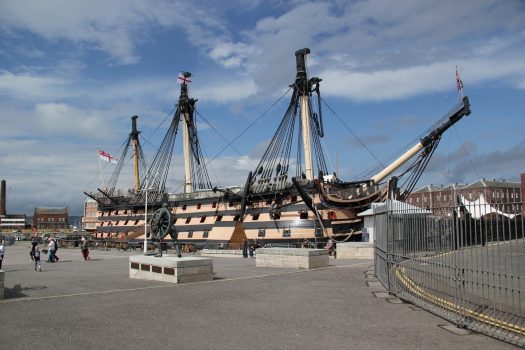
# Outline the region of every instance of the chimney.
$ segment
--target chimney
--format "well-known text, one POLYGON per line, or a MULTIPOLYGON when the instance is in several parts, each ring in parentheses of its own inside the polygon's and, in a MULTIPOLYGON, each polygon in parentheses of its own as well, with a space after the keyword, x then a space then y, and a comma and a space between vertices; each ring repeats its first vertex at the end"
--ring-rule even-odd
POLYGON ((2 180, 0 184, 0 216, 6 216, 6 181, 4 180, 2 180))

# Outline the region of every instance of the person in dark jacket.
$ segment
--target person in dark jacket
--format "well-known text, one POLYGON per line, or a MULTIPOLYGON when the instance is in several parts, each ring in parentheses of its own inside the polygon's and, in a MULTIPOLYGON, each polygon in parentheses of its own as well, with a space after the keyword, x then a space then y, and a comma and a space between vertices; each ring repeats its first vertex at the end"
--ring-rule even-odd
POLYGON ((242 248, 243 258, 247 258, 248 256, 248 244, 246 240, 243 240, 242 248))

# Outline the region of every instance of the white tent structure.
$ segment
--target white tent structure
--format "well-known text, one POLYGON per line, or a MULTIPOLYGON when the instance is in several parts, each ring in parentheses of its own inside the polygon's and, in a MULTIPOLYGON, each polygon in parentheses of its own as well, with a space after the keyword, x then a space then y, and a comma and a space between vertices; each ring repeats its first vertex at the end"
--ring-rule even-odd
POLYGON ((465 207, 466 209, 474 219, 479 219, 488 214, 493 214, 493 213, 501 215, 506 217, 512 219, 517 215, 513 214, 509 214, 499 210, 490 205, 486 200, 484 195, 481 192, 478 199, 473 201, 468 201, 462 194, 460 197, 461 202, 465 207))

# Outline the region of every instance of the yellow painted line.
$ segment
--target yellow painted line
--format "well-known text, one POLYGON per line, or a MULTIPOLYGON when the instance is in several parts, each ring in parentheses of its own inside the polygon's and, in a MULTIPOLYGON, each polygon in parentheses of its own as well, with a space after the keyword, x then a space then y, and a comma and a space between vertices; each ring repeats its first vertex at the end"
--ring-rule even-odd
POLYGON ((395 270, 396 275, 406 288, 423 299, 449 310, 455 312, 468 315, 472 318, 484 323, 498 327, 518 334, 525 335, 525 328, 512 323, 506 322, 501 320, 459 305, 431 294, 418 285, 405 274, 405 267, 400 267, 395 270))

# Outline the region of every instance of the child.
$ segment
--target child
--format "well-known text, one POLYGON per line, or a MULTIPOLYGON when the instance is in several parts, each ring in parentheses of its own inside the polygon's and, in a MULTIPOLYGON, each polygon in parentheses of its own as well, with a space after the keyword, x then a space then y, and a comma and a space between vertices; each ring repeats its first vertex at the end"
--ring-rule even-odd
POLYGON ((37 271, 37 268, 41 273, 41 266, 40 255, 41 255, 39 246, 37 243, 34 248, 35 248, 34 252, 33 253, 33 257, 35 265, 35 271, 37 271))

